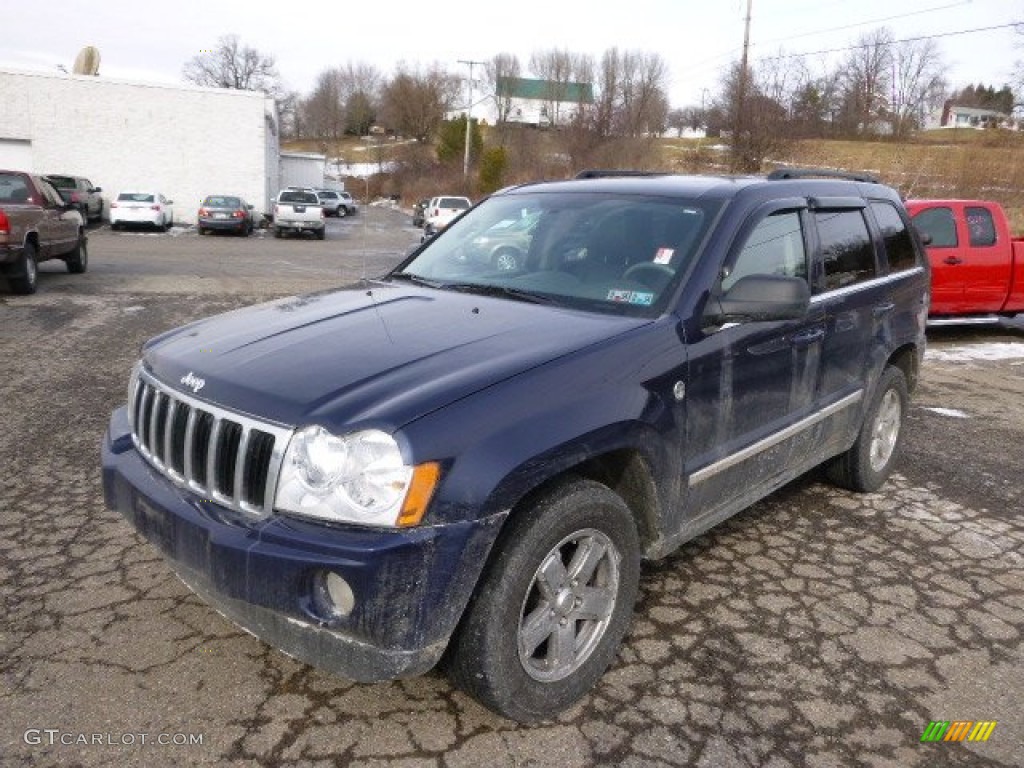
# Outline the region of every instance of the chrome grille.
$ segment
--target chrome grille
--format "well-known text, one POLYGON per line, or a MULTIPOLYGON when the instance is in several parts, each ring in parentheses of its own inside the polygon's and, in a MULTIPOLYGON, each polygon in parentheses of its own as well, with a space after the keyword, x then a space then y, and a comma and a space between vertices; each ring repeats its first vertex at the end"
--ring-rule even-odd
POLYGON ((159 382, 147 372, 137 369, 133 375, 130 391, 129 413, 134 444, 149 463, 174 482, 223 505, 251 515, 264 516, 271 512, 276 485, 291 429, 263 422, 217 407, 176 391, 159 382))

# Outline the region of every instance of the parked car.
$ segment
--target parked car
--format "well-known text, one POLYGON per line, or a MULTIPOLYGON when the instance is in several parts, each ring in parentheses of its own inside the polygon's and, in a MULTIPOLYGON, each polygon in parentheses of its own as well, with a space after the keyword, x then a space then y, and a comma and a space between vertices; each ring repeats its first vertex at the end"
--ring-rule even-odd
POLYGON ((84 219, 76 204, 66 201, 52 184, 42 177, 19 171, 0 171, 0 276, 5 277, 12 291, 18 294, 32 294, 38 289, 38 263, 50 259, 62 259, 70 273, 84 273, 88 264, 87 238, 84 219))
POLYGON ((343 200, 337 190, 325 189, 313 189, 319 198, 325 216, 344 216, 347 211, 343 200))
POLYGON ((339 211, 339 215, 355 215, 358 211, 358 205, 356 201, 348 191, 341 191, 338 193, 342 203, 342 207, 339 211))
POLYGON ((498 271, 516 271, 522 268, 531 243, 534 231, 539 220, 538 212, 529 212, 517 211, 512 217, 495 222, 466 242, 459 252, 460 257, 488 264, 498 271))
POLYGON ((236 311, 163 333, 146 344, 130 378, 128 403, 113 413, 102 448, 104 498, 161 552, 193 591, 249 631, 300 660, 364 682, 421 674, 443 658, 454 683, 503 716, 529 723, 553 717, 585 695, 610 665, 631 622, 644 558, 659 559, 819 464, 837 485, 870 492, 882 487, 898 462, 909 404, 924 353, 928 265, 898 192, 867 177, 793 171, 762 178, 675 176, 582 179, 521 185, 492 194, 380 279, 236 311), (459 256, 472 239, 525 210, 537 216, 527 257, 511 272, 459 256))
POLYGON ((166 231, 172 227, 174 221, 173 202, 157 191, 126 191, 120 193, 110 205, 110 229, 117 230, 123 227, 140 225, 166 231))
POLYGON ((239 196, 223 195, 210 195, 203 200, 197 214, 197 229, 200 236, 212 231, 227 231, 246 236, 254 230, 254 207, 239 196))
POLYGON ((429 239, 445 228, 449 223, 472 206, 470 198, 453 196, 438 196, 431 199, 425 212, 424 231, 423 239, 429 239))
POLYGON ((88 178, 66 175, 50 174, 43 177, 48 181, 58 190, 64 200, 75 205, 82 214, 85 221, 101 221, 103 214, 103 208, 102 187, 95 186, 88 178))
POLYGON ((921 200, 908 200, 906 205, 918 230, 926 237, 926 249, 931 265, 932 283, 930 317, 933 324, 1012 315, 1024 312, 1024 237, 1011 235, 1007 215, 998 203, 982 200, 921 200))
POLYGON ((287 188, 279 193, 274 205, 273 224, 274 236, 280 238, 285 231, 297 233, 310 232, 318 239, 323 240, 326 234, 324 209, 316 192, 310 188, 287 188))
POLYGON ((419 199, 413 206, 412 219, 413 226, 418 227, 423 227, 425 220, 425 211, 430 202, 430 198, 419 199))

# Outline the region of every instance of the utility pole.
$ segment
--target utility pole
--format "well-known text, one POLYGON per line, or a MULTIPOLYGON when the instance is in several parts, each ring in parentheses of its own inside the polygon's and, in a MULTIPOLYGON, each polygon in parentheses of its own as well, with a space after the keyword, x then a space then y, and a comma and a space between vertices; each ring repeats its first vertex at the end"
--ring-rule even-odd
POLYGON ((736 114, 733 127, 733 165, 735 171, 736 155, 736 148, 742 140, 743 125, 748 75, 748 56, 751 16, 752 0, 747 0, 747 7, 745 21, 744 39, 742 53, 739 76, 738 91, 736 102, 736 114))
POLYGON ((464 156, 464 164, 463 171, 464 179, 468 177, 470 151, 471 125, 471 113, 473 102, 472 98, 473 78, 473 66, 478 64, 483 66, 486 62, 463 60, 459 60, 458 63, 469 65, 468 98, 466 112, 466 126, 464 156))

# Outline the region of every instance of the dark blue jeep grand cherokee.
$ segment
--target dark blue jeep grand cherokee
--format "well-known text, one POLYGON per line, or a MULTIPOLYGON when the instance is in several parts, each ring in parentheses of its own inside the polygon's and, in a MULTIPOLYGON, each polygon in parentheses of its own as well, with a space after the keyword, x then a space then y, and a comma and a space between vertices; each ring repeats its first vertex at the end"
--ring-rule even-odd
POLYGON ((102 456, 106 500, 165 554, 180 578, 224 615, 297 658, 363 682, 422 673, 442 659, 455 682, 502 715, 526 722, 549 718, 584 695, 610 664, 631 620, 642 558, 658 558, 821 463, 832 479, 851 490, 876 490, 891 472, 923 350, 928 296, 927 264, 897 192, 868 178, 806 178, 806 173, 776 172, 766 179, 590 174, 588 178, 520 186, 489 197, 383 277, 332 291, 265 304, 192 324, 150 340, 132 374, 128 404, 113 414, 102 456))

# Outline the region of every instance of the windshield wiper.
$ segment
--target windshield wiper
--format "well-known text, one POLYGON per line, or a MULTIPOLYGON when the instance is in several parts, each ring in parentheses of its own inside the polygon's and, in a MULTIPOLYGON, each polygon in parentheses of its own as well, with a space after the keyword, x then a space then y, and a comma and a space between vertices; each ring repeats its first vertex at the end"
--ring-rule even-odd
POLYGON ((561 303, 554 298, 547 295, 502 285, 471 283, 445 282, 437 286, 443 289, 483 295, 505 297, 531 303, 552 305, 561 303))
POLYGON ((388 275, 388 278, 408 281, 416 284, 438 289, 446 287, 443 283, 425 278, 417 274, 403 271, 404 272, 393 272, 388 275))

